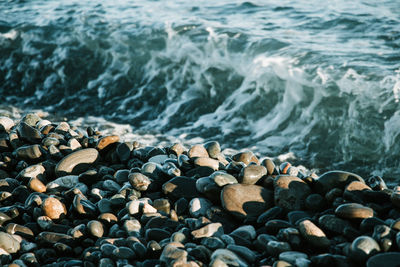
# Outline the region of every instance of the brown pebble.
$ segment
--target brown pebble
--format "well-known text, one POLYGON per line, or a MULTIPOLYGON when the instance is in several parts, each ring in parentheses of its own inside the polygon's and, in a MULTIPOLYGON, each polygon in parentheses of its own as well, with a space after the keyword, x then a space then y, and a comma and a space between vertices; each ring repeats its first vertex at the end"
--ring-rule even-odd
POLYGON ((208 167, 212 168, 215 172, 216 171, 219 169, 219 161, 211 158, 199 157, 194 160, 194 164, 197 166, 201 166, 208 167))
POLYGON ((45 215, 52 219, 59 219, 62 215, 66 215, 67 213, 66 206, 57 199, 53 197, 49 197, 45 199, 42 204, 42 209, 45 215))
POLYGON ((247 165, 251 162, 253 162, 257 164, 259 164, 259 161, 257 157, 251 151, 247 151, 245 152, 241 152, 236 154, 232 156, 232 159, 237 162, 242 162, 246 164, 247 165))
POLYGON ((194 145, 189 149, 188 154, 189 158, 193 158, 198 157, 208 158, 209 156, 207 151, 204 147, 203 145, 197 144, 198 145, 194 145))
POLYGON ((119 141, 119 136, 115 135, 110 135, 112 136, 106 136, 101 138, 98 142, 96 148, 100 151, 105 149, 111 145, 119 141))
POLYGON ((319 247, 324 248, 329 247, 330 243, 330 241, 322 230, 309 220, 304 220, 299 223, 299 231, 306 241, 311 245, 315 247, 319 247))
POLYGON ((38 178, 34 177, 31 177, 28 183, 28 187, 33 191, 37 192, 42 193, 46 191, 46 187, 38 178))

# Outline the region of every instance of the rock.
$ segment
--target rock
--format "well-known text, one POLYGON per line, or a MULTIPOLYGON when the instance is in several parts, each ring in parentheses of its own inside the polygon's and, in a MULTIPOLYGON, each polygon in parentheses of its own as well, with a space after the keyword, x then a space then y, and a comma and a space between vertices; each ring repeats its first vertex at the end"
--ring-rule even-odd
POLYGON ((24 180, 28 180, 31 178, 43 178, 45 172, 45 168, 40 164, 35 164, 37 165, 32 165, 24 169, 17 175, 17 179, 24 180))
POLYGON ((400 253, 398 252, 389 252, 385 253, 381 253, 373 256, 369 258, 366 264, 367 267, 378 267, 382 266, 387 267, 395 267, 399 266, 400 258, 400 253))
POLYGON ((193 158, 198 157, 208 158, 209 156, 207 151, 204 147, 203 145, 198 144, 193 146, 189 149, 188 154, 189 158, 193 158))
POLYGON ((170 243, 165 246, 160 257, 160 261, 164 262, 167 266, 172 266, 172 263, 181 260, 186 261, 188 254, 183 248, 183 245, 175 242, 176 243, 170 243))
POLYGON ((178 199, 182 197, 184 197, 190 199, 191 199, 200 195, 199 194, 196 188, 196 180, 194 179, 182 176, 178 176, 180 177, 175 177, 170 180, 164 184, 163 185, 162 187, 163 193, 170 197, 174 199, 178 199))
POLYGON ((92 220, 87 223, 87 228, 90 235, 94 237, 99 238, 103 236, 104 232, 104 228, 102 223, 96 220, 92 220))
POLYGON ((210 141, 206 143, 205 142, 204 147, 207 151, 210 158, 217 159, 221 152, 221 148, 219 143, 216 141, 210 141))
POLYGON ((221 223, 211 223, 202 227, 191 232, 191 233, 193 237, 198 239, 201 238, 214 236, 218 237, 224 234, 224 231, 221 223))
POLYGON ((364 196, 363 192, 367 190, 371 191, 372 189, 367 185, 363 182, 358 181, 354 181, 350 183, 349 183, 345 188, 343 196, 346 199, 355 202, 361 203, 363 202, 365 197, 364 196))
POLYGON ((321 248, 325 248, 329 247, 330 243, 330 241, 322 230, 309 220, 305 220, 299 223, 299 230, 301 234, 308 243, 314 247, 321 248))
POLYGON ((49 182, 46 186, 47 190, 52 190, 61 191, 63 190, 72 188, 78 185, 79 181, 79 177, 75 175, 69 175, 61 177, 60 177, 51 182, 49 182))
POLYGON ((33 191, 36 192, 42 193, 46 191, 46 187, 38 178, 32 177, 29 181, 27 186, 33 191))
POLYGON ((42 204, 42 208, 44 215, 48 217, 53 220, 54 219, 59 219, 67 214, 67 211, 65 205, 56 198, 54 197, 49 197, 44 200, 42 204))
POLYGON ((238 183, 237 179, 233 176, 229 174, 224 171, 217 171, 210 175, 211 180, 212 178, 216 184, 220 187, 222 187, 228 184, 236 184, 238 183))
POLYGON ((331 232, 337 234, 343 234, 345 229, 346 228, 348 228, 352 227, 350 223, 350 222, 347 221, 339 218, 334 215, 329 214, 325 215, 324 215, 319 218, 319 224, 323 229, 331 232))
POLYGON ((131 151, 133 147, 129 145, 130 144, 123 142, 125 143, 121 143, 117 146, 116 151, 117 155, 121 162, 125 162, 129 160, 131 152, 131 151))
POLYGON ((270 191, 260 186, 255 185, 233 184, 231 185, 226 185, 223 189, 221 193, 221 203, 224 209, 236 217, 242 220, 251 221, 255 221, 259 215, 269 208, 273 205, 273 193, 270 191))
POLYGON ((15 253, 19 251, 20 249, 20 242, 11 235, 7 233, 1 232, 0 233, 0 249, 2 249, 8 253, 15 253))
POLYGON ((273 174, 275 170, 275 165, 271 158, 267 158, 263 160, 261 164, 263 166, 267 169, 267 175, 271 175, 273 174))
POLYGON ((97 150, 92 148, 88 148, 76 151, 66 156, 56 165, 55 170, 56 176, 59 177, 73 174, 77 175, 86 171, 92 166, 96 163, 99 158, 99 154, 97 150))
POLYGON ((13 120, 9 118, 4 116, 0 116, 0 132, 4 131, 6 132, 10 131, 11 128, 15 125, 13 120))
POLYGON ((270 220, 265 224, 266 232, 270 234, 276 235, 279 231, 281 229, 286 228, 293 227, 293 225, 286 221, 277 219, 272 219, 274 220, 270 220))
POLYGON ((96 146, 97 150, 102 151, 108 150, 112 145, 118 142, 119 142, 119 136, 115 135, 110 135, 112 136, 107 136, 100 138, 96 146))
POLYGON ((387 189, 386 183, 384 181, 381 177, 377 176, 372 176, 366 180, 366 182, 373 190, 380 191, 386 189, 387 189))
POLYGON ((350 249, 350 258, 355 261, 359 263, 365 263, 367 259, 381 251, 378 243, 372 238, 368 236, 358 236, 352 243, 350 249))
POLYGON ((274 199, 276 205, 287 210, 300 210, 304 209, 305 204, 305 200, 307 196, 311 194, 311 190, 305 182, 299 178, 290 176, 278 176, 274 182, 274 199))
POLYGON ((176 156, 180 156, 186 149, 184 148, 182 144, 178 143, 176 143, 172 145, 169 149, 169 151, 176 155, 176 156))
POLYGON ((114 249, 112 255, 118 259, 125 259, 129 260, 130 259, 134 259, 136 255, 134 251, 131 249, 127 247, 119 247, 114 249))
POLYGON ((363 219, 371 217, 375 216, 374 215, 374 211, 370 208, 357 203, 349 203, 347 204, 343 204, 337 207, 335 211, 335 214, 339 217, 347 219, 363 219))
POLYGON ((190 201, 189 206, 189 212, 191 216, 196 217, 204 216, 206 215, 208 210, 211 208, 212 204, 210 201, 205 198, 194 198, 190 201))
POLYGON ((279 256, 282 252, 284 252, 291 251, 291 247, 289 243, 280 241, 276 241, 272 240, 267 243, 267 253, 275 257, 279 256))
POLYGON ((36 160, 41 158, 43 154, 43 153, 39 145, 35 144, 37 145, 24 146, 17 148, 15 152, 18 158, 25 160, 36 160))
POLYGON ((206 238, 202 238, 200 243, 211 250, 219 249, 221 248, 225 248, 225 243, 220 239, 216 237, 204 237, 206 238))
POLYGON ((167 213, 165 214, 169 214, 170 213, 171 205, 168 199, 164 198, 160 199, 157 199, 153 201, 153 207, 157 209, 157 211, 167 213))
POLYGON ((362 177, 359 176, 355 174, 349 172, 339 171, 331 171, 325 173, 318 178, 315 183, 315 188, 316 192, 323 194, 325 194, 329 191, 334 188, 338 188, 343 189, 348 184, 354 181, 358 181, 362 183, 365 183, 362 177))
POLYGON ((240 236, 240 237, 249 241, 251 241, 255 239, 256 237, 256 232, 255 228, 251 225, 243 225, 245 226, 241 226, 236 229, 229 234, 231 236, 240 236))
POLYGON ((242 258, 247 262, 252 264, 255 262, 256 258, 256 253, 249 249, 249 248, 242 246, 232 244, 227 246, 227 249, 233 252, 237 255, 242 258))
POLYGON ((211 261, 209 265, 210 267, 225 266, 229 266, 246 267, 250 264, 244 261, 231 251, 227 249, 217 249, 212 253, 211 257, 211 261))
POLYGON ((71 138, 68 142, 67 145, 72 149, 70 150, 74 151, 83 147, 81 145, 75 138, 71 138))
POLYGON ((295 251, 286 251, 288 252, 284 252, 279 255, 279 259, 283 261, 285 261, 291 264, 298 266, 296 263, 299 259, 308 259, 308 258, 307 254, 295 251))
POLYGON ((283 217, 284 213, 284 210, 280 207, 275 206, 264 212, 258 217, 257 222, 259 224, 265 224, 267 221, 280 218, 283 217))
POLYGON ((240 174, 239 177, 239 183, 246 184, 256 184, 261 178, 262 177, 267 174, 267 170, 264 166, 258 165, 249 165, 242 169, 240 174))
POLYGON ((169 238, 171 235, 172 234, 168 231, 163 229, 155 228, 150 228, 145 231, 145 236, 146 240, 150 241, 151 240, 156 240, 154 241, 160 242, 161 240, 169 238))
POLYGON ((17 132, 19 136, 21 139, 33 144, 38 143, 40 143, 42 138, 42 135, 39 130, 23 122, 20 122, 17 128, 17 132))
POLYGON ((196 166, 208 167, 216 171, 219 169, 219 161, 211 158, 200 157, 196 157, 198 158, 195 158, 194 163, 196 166))
POLYGON ((237 162, 242 162, 247 165, 251 162, 253 162, 257 164, 259 164, 258 158, 252 153, 254 152, 247 151, 245 152, 241 152, 236 154, 232 156, 232 159, 237 162))

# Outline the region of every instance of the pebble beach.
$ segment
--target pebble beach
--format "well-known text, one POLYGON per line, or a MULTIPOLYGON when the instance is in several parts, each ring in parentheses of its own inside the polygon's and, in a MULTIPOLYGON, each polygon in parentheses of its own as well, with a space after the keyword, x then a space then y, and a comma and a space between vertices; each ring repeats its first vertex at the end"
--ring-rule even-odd
POLYGON ((188 146, 177 143, 161 146, 143 146, 140 139, 122 142, 124 136, 106 135, 91 127, 77 127, 67 121, 52 122, 34 113, 27 113, 18 119, 0 116, 0 261, 2 266, 102 266, 297 266, 301 267, 312 266, 397 266, 400 261, 400 186, 386 184, 380 176, 362 177, 347 170, 333 170, 319 174, 302 167, 256 155, 249 150, 226 156, 216 140, 188 146))

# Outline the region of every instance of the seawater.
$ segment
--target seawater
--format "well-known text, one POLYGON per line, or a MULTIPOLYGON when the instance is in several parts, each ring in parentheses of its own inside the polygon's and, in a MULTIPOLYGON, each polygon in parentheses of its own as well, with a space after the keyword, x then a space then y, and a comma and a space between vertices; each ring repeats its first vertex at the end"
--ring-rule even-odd
POLYGON ((371 0, 299 1, 154 1, 146 0, 58 1, 52 0, 16 1, 0 1, 0 96, 2 104, 15 106, 24 110, 40 109, 84 122, 95 120, 129 125, 130 131, 153 135, 158 141, 164 136, 203 141, 217 140, 225 147, 250 148, 264 156, 275 157, 284 154, 293 162, 324 170, 341 169, 367 176, 373 174, 400 181, 400 2, 371 0))

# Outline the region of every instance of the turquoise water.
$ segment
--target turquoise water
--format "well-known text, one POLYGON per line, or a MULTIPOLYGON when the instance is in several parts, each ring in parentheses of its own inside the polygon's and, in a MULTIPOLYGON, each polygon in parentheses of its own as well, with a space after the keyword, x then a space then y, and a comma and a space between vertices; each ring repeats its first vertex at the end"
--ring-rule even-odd
POLYGON ((198 136, 206 140, 218 140, 224 147, 251 148, 269 157, 292 152, 291 161, 324 170, 342 169, 366 175, 375 174, 391 179, 400 180, 400 1, 331 1, 324 3, 317 1, 219 1, 215 3, 211 1, 39 1, 0 1, 0 94, 2 102, 25 109, 38 108, 72 118, 84 117, 90 115, 112 121, 130 124, 134 130, 165 135, 193 137, 198 136))

